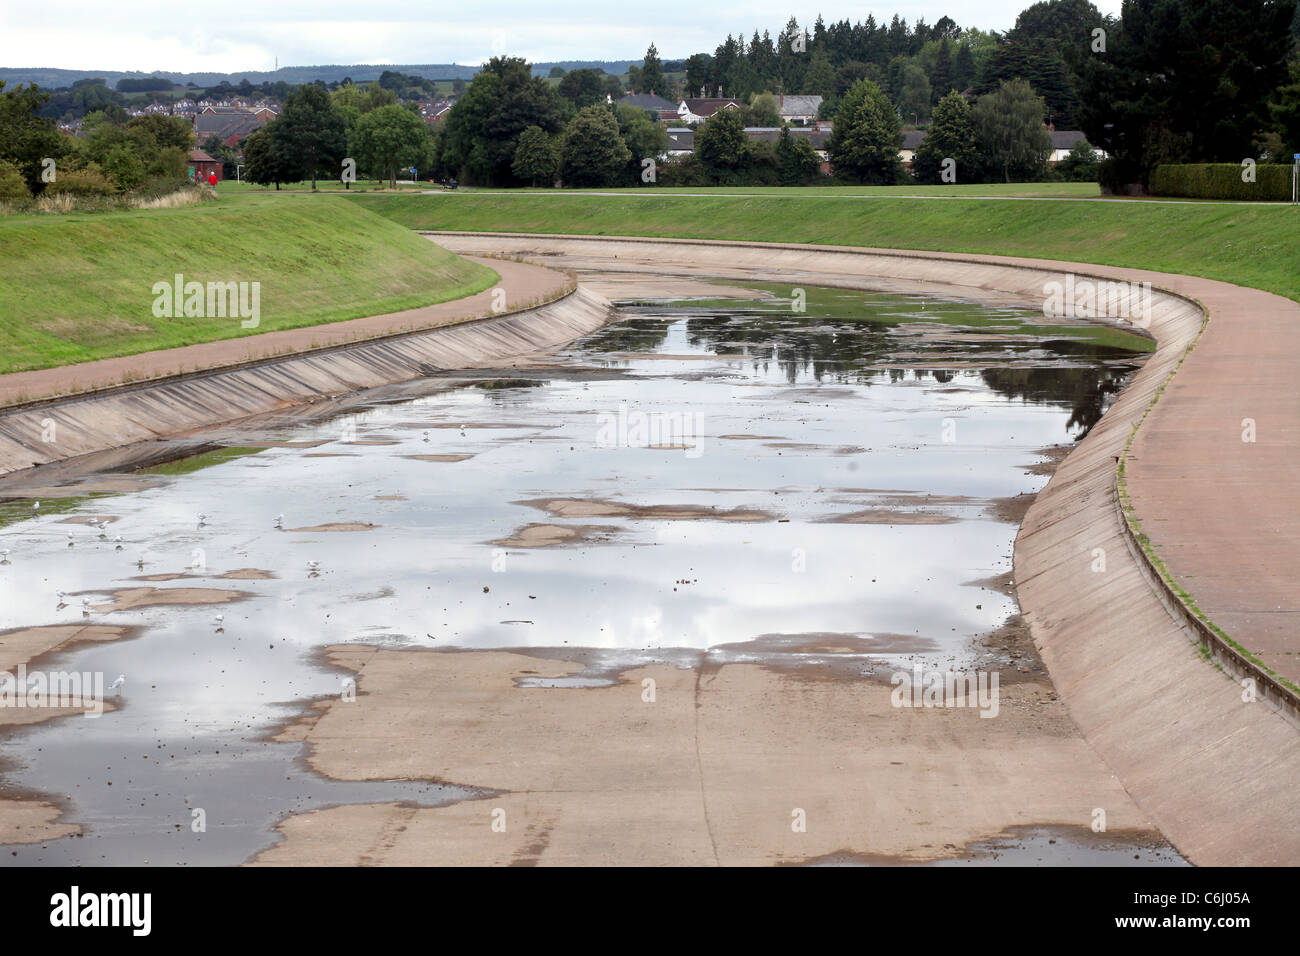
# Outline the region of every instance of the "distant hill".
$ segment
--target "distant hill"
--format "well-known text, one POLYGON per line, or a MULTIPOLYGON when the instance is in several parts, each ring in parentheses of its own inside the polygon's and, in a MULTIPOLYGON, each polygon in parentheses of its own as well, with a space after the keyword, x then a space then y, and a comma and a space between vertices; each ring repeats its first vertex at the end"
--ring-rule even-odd
MULTIPOLYGON (((321 80, 328 83, 351 77, 355 82, 377 80, 386 69, 431 80, 471 79, 479 70, 478 65, 444 64, 413 65, 403 64, 355 64, 284 67, 274 71, 214 72, 185 73, 162 70, 148 72, 46 68, 22 68, 0 67, 0 79, 10 86, 34 82, 46 89, 66 87, 81 79, 102 78, 112 88, 123 78, 138 79, 163 76, 181 86, 191 83, 202 88, 219 85, 223 80, 237 86, 244 78, 254 84, 282 81, 294 85, 321 80)), ((534 75, 546 76, 555 65, 567 70, 581 68, 598 68, 613 74, 625 74, 631 64, 641 64, 640 60, 612 61, 564 61, 532 64, 534 75)))

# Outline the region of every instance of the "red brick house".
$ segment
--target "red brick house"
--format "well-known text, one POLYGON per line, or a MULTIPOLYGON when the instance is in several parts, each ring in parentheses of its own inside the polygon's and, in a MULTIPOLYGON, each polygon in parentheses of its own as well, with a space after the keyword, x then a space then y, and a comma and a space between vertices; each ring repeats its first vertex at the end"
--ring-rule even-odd
POLYGON ((219 182, 223 179, 223 165, 221 161, 212 157, 201 149, 191 149, 188 154, 188 165, 191 178, 196 178, 203 183, 207 183, 211 173, 215 173, 216 177, 219 182))

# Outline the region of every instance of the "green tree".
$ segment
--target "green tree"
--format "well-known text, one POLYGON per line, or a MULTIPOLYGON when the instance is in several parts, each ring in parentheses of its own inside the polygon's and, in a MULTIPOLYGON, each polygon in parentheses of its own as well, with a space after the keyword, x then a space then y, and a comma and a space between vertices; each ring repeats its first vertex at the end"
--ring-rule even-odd
POLYGON ((560 97, 569 101, 573 104, 575 111, 602 102, 606 95, 603 75, 593 69, 581 68, 568 72, 557 86, 557 92, 560 97))
POLYGON ((27 200, 31 198, 31 193, 18 167, 8 162, 0 161, 0 202, 11 202, 27 200))
POLYGON ((973 112, 977 142, 982 160, 990 172, 1001 176, 1004 182, 1011 183, 1013 176, 1020 181, 1037 179, 1043 174, 1045 161, 1051 150, 1051 139, 1043 123, 1046 110, 1044 102, 1025 80, 1002 81, 996 90, 979 98, 973 112))
POLYGON ((615 115, 620 135, 629 152, 630 157, 621 180, 625 185, 641 185, 644 159, 650 159, 656 162, 660 156, 666 152, 668 145, 668 135, 664 125, 651 120, 647 112, 625 104, 616 104, 615 115))
POLYGON ((626 164, 631 160, 631 154, 620 135, 613 111, 602 105, 593 105, 582 109, 566 128, 561 155, 562 175, 566 186, 583 187, 597 187, 613 185, 626 164))
POLYGON ((102 165, 103 172, 113 181, 119 192, 125 192, 135 188, 143 182, 145 175, 144 165, 135 152, 126 146, 117 146, 108 153, 102 165))
POLYGON ((392 189, 396 187, 397 170, 423 162, 427 155, 430 134, 426 123, 412 110, 400 105, 386 105, 364 114, 358 119, 349 144, 354 157, 366 168, 386 173, 392 189))
POLYGON ((778 178, 781 185, 788 186, 806 185, 820 178, 820 160, 811 143, 810 137, 803 135, 793 136, 788 128, 783 128, 776 146, 776 162, 778 178))
POLYGON ((511 170, 518 136, 528 127, 534 125, 553 135, 562 131, 565 111, 561 100, 545 79, 532 76, 527 62, 521 58, 494 57, 481 70, 444 120, 442 163, 447 169, 459 171, 462 181, 485 185, 507 185, 520 182, 511 170))
POLYGON ((192 123, 186 118, 181 116, 170 116, 156 113, 133 117, 126 122, 124 128, 128 131, 139 130, 145 133, 153 145, 153 150, 160 150, 167 147, 175 147, 187 151, 194 147, 195 139, 192 123))
POLYGON ((539 180, 549 183, 553 181, 559 160, 558 152, 550 136, 538 126, 530 126, 520 135, 512 164, 512 170, 517 178, 524 180, 530 180, 533 187, 537 187, 539 180))
POLYGON ((58 131, 53 120, 39 115, 39 110, 49 101, 49 96, 41 92, 35 83, 5 91, 5 81, 0 81, 0 161, 11 163, 19 169, 30 191, 36 194, 44 187, 41 176, 44 158, 60 159, 69 152, 66 140, 58 131))
POLYGON ((937 184, 942 182, 943 160, 952 158, 957 182, 977 183, 980 173, 975 130, 970 103, 954 89, 940 99, 934 110, 931 124, 914 156, 912 168, 914 178, 920 183, 937 184))
POLYGON ((750 157, 750 145, 744 133, 744 122, 738 110, 725 109, 718 111, 702 125, 697 127, 694 138, 695 153, 703 168, 715 183, 725 184, 736 179, 748 164, 750 157))
POLYGON ((1160 162, 1238 162, 1256 154, 1255 136, 1271 124, 1267 101, 1287 78, 1286 64, 1296 0, 1129 0, 1123 5, 1120 22, 1109 27, 1105 54, 1078 54, 1080 126, 1090 142, 1113 156, 1114 176, 1123 182, 1146 182, 1151 168, 1160 162))
POLYGON ((282 137, 286 154, 295 160, 301 174, 296 178, 310 178, 314 191, 318 176, 335 177, 347 152, 346 128, 343 118, 333 106, 329 95, 321 85, 305 84, 289 96, 279 117, 267 125, 276 127, 275 135, 282 137))
POLYGON ((930 82, 920 64, 911 60, 903 66, 902 88, 899 98, 899 109, 904 119, 909 119, 915 124, 925 121, 929 117, 931 100, 931 89, 930 82))
POLYGON ((744 126, 761 127, 780 127, 782 123, 779 113, 779 102, 774 94, 768 92, 753 94, 750 98, 749 104, 740 110, 744 126))
POLYGON ((656 46, 651 42, 646 52, 641 68, 640 77, 641 87, 638 92, 652 92, 662 94, 666 87, 661 61, 656 46))
POLYGON ((845 95, 836 114, 827 149, 836 175, 850 182, 866 184, 893 184, 901 178, 902 170, 899 152, 902 141, 900 121, 884 92, 873 82, 864 79, 857 82, 845 95))
POLYGON ((1277 90, 1269 106, 1271 117, 1274 123, 1279 144, 1277 162, 1291 162, 1293 155, 1300 152, 1300 60, 1292 60, 1289 66, 1289 82, 1277 90))
POLYGON ((947 90, 952 89, 955 81, 955 66, 952 49, 955 44, 950 39, 937 40, 938 46, 935 55, 933 68, 929 71, 929 81, 931 89, 932 103, 937 103, 938 99, 944 95, 947 90))
POLYGON ((348 80, 330 94, 331 101, 336 108, 343 109, 349 107, 354 108, 358 114, 365 114, 384 106, 398 104, 398 96, 393 90, 383 87, 378 81, 374 81, 364 87, 359 87, 348 80))
POLYGON ((994 54, 982 90, 991 91, 999 81, 1019 78, 1026 80, 1045 100, 1048 118, 1059 128, 1077 128, 1080 104, 1076 76, 1070 62, 1091 50, 1093 29, 1104 26, 1103 16, 1090 0, 1039 0, 1020 13, 1013 28, 994 54))
POLYGON ((836 84, 836 74, 825 52, 819 48, 813 52, 810 64, 803 75, 800 89, 803 94, 827 96, 834 92, 836 84))
POLYGON ((244 144, 244 158, 247 165, 244 176, 248 181, 262 185, 274 185, 278 191, 282 183, 299 181, 301 174, 301 167, 289 151, 287 142, 275 127, 276 120, 249 134, 244 144))

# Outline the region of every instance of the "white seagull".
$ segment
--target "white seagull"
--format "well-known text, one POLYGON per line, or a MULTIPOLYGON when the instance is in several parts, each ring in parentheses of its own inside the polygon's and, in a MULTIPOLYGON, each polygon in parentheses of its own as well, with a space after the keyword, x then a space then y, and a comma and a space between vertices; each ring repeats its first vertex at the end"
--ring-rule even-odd
POLYGON ((81 608, 83 619, 87 619, 90 617, 91 611, 90 605, 88 599, 83 598, 81 608))
POLYGON ((71 531, 67 533, 68 543, 68 547, 70 548, 74 546, 74 535, 71 531))
POLYGON ((216 633, 224 633, 223 623, 225 617, 221 614, 216 614, 213 619, 213 623, 216 627, 216 633))
POLYGON ((0 565, 7 565, 11 563, 9 559, 10 549, 0 549, 0 565))
POLYGON ((32 509, 34 513, 39 511, 40 504, 40 500, 34 502, 32 509))
POLYGON ((209 517, 205 514, 201 513, 198 516, 198 527, 202 528, 206 526, 206 518, 209 517))
POLYGON ((283 526, 284 514, 278 514, 274 520, 276 529, 283 530, 283 526))
POLYGON ((114 550, 119 551, 123 550, 123 538, 119 535, 114 538, 116 546, 114 550))
POLYGON ((119 674, 119 675, 110 686, 110 689, 114 689, 119 697, 121 690, 125 683, 125 678, 124 674, 119 674))

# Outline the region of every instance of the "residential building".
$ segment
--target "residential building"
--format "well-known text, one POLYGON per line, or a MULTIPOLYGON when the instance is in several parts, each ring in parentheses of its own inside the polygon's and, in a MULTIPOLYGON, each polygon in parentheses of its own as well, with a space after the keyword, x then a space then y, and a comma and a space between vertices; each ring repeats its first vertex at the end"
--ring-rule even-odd
POLYGON ((188 165, 191 171, 191 176, 201 182, 206 183, 211 173, 215 173, 218 182, 223 179, 223 166, 222 162, 200 149, 193 149, 188 152, 188 165))
POLYGON ((194 119, 196 141, 202 143, 215 134, 222 143, 233 148, 251 133, 276 117, 275 111, 267 107, 250 109, 209 105, 201 107, 194 119))
POLYGON ((816 121, 819 109, 823 101, 823 97, 819 95, 779 95, 778 100, 778 113, 783 122, 789 123, 810 124, 816 121))
POLYGON ((738 109, 744 104, 739 99, 722 97, 712 98, 691 98, 683 99, 677 108, 677 117, 680 122, 690 125, 696 125, 707 120, 720 110, 727 109, 738 109))

